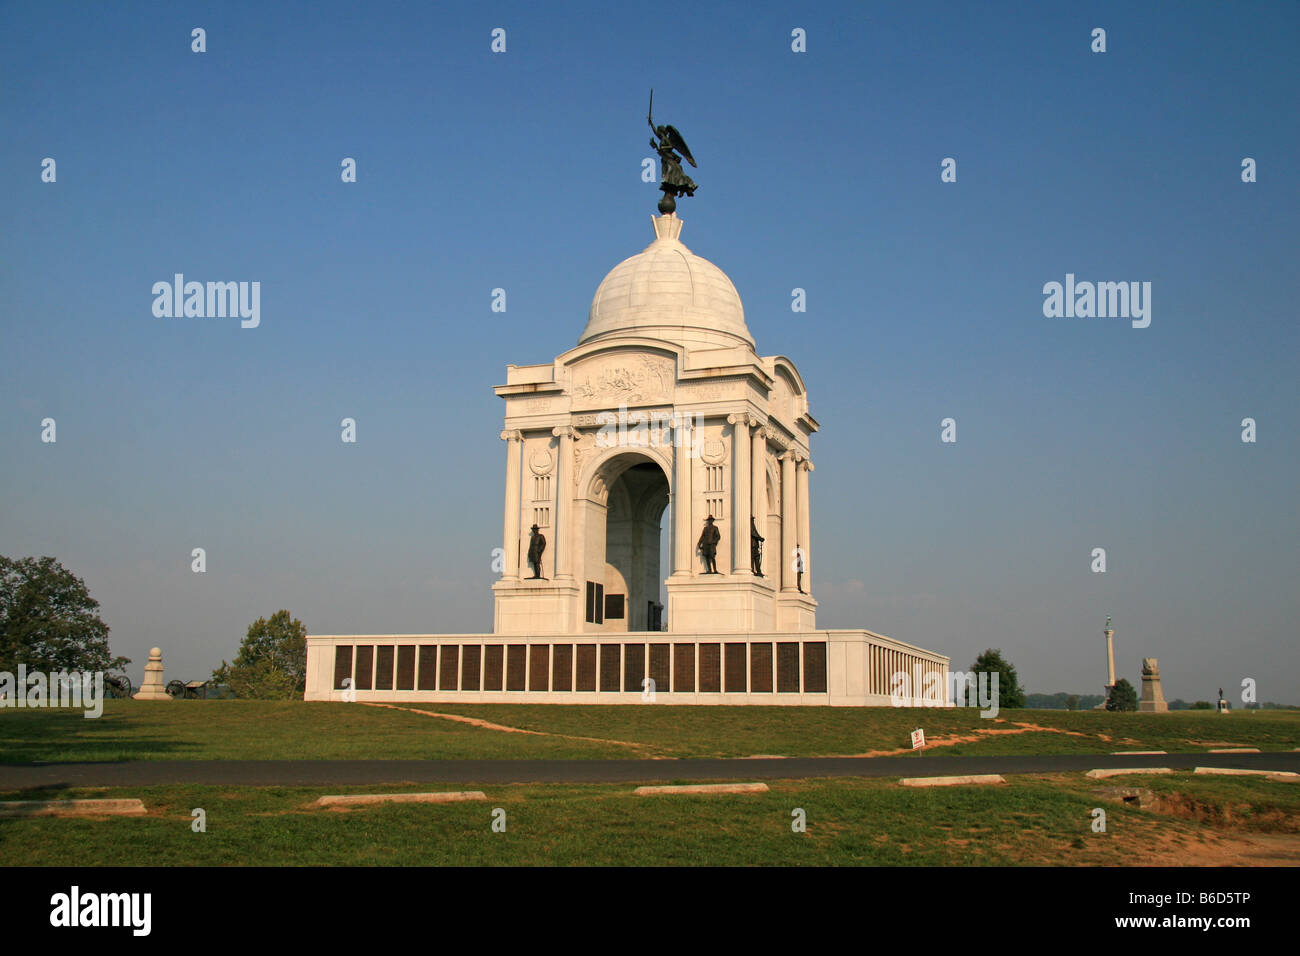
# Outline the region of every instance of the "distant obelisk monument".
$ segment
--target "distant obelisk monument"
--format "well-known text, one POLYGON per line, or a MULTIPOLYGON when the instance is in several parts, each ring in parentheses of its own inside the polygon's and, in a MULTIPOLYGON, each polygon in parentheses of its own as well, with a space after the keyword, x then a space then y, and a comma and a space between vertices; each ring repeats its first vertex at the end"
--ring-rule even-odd
POLYGON ((1109 700, 1116 682, 1113 640, 1114 630, 1111 624, 1111 618, 1108 614, 1103 632, 1106 640, 1106 644, 1108 671, 1108 677, 1106 687, 1106 699, 1109 700))

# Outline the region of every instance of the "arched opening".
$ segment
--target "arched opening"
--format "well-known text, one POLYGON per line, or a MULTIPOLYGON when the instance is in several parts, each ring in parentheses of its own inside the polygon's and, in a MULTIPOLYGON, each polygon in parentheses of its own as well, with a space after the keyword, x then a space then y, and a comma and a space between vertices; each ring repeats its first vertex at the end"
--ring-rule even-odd
POLYGON ((605 552, 605 629, 637 631, 659 630, 663 619, 662 567, 664 532, 662 520, 669 502, 668 480, 658 465, 644 461, 627 467, 610 487, 606 515, 605 552))
POLYGON ((604 463, 595 474, 586 527, 587 606, 586 629, 604 631, 636 631, 661 630, 665 622, 664 563, 669 556, 666 514, 669 506, 669 483, 663 467, 646 456, 632 453, 618 455, 604 463))

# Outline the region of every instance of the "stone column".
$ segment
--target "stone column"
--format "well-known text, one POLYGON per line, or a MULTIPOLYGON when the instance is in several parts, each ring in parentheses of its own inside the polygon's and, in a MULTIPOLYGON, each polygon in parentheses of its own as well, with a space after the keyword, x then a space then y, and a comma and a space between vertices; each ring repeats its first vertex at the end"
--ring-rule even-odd
POLYGON ((556 580, 571 578, 573 567, 572 553, 577 544, 574 534, 575 524, 568 512, 573 506, 573 500, 576 493, 575 477, 573 473, 574 463, 574 442, 577 436, 576 430, 571 426, 558 426, 552 429, 553 436, 559 439, 558 467, 554 482, 556 515, 553 524, 553 535, 555 539, 554 572, 556 580))
POLYGON ((749 431, 751 424, 750 418, 745 412, 729 415, 728 421, 732 426, 732 446, 733 536, 731 571, 733 575, 751 575, 750 548, 750 518, 752 499, 750 488, 751 474, 750 456, 751 442, 749 431))
POLYGON ((795 476, 795 451, 788 450, 780 456, 782 466, 781 477, 781 523, 782 551, 781 558, 782 566, 781 591, 796 591, 796 580, 792 565, 796 543, 798 518, 797 514, 795 476))
POLYGON ((503 579, 519 580, 519 554, 521 503, 521 482, 522 432, 518 430, 503 430, 499 437, 507 442, 507 468, 505 494, 503 548, 504 552, 503 579))
POLYGON ((811 561, 809 478, 814 466, 806 457, 798 463, 797 476, 797 498, 798 520, 797 528, 798 544, 804 554, 804 569, 803 582, 805 592, 811 593, 810 579, 811 561))
POLYGON ((673 575, 689 575, 693 573, 692 559, 693 541, 691 522, 692 500, 691 482, 692 452, 696 437, 690 425, 690 418, 683 415, 682 422, 675 427, 674 459, 674 484, 672 496, 673 522, 673 575))
MULTIPOLYGON (((767 516, 766 497, 766 457, 767 425, 755 427, 752 437, 751 466, 752 471, 751 488, 751 514, 756 517, 760 533, 766 536, 766 520, 767 516)), ((773 543, 765 543, 765 555, 771 551, 773 543)), ((767 576, 776 576, 770 570, 767 576)))
POLYGON ((1113 640, 1114 630, 1111 626, 1111 621, 1108 616, 1103 633, 1106 640, 1108 672, 1108 681, 1106 686, 1108 698, 1116 682, 1113 647, 1113 640))

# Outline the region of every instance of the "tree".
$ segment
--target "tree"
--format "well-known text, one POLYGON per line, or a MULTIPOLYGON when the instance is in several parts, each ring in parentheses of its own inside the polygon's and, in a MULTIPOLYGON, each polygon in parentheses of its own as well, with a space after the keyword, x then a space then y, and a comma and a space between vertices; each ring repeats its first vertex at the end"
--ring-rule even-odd
POLYGON ((108 643, 109 628, 98 615, 99 603, 91 597, 84 582, 52 557, 11 559, 0 555, 0 669, 14 674, 21 663, 30 670, 51 673, 59 671, 105 672, 115 670, 130 662, 129 658, 113 656, 108 643))
POLYGON ((213 672, 214 684, 227 684, 236 696, 255 699, 290 699, 301 696, 305 689, 306 655, 306 629, 300 620, 291 617, 290 612, 281 609, 269 618, 260 618, 250 625, 234 662, 230 664, 223 660, 221 666, 213 672))
POLYGON ((1025 694, 1019 683, 1015 668, 1002 657, 1000 649, 988 649, 977 657, 971 669, 974 673, 995 672, 999 673, 998 688, 998 705, 1000 709, 1021 708, 1025 707, 1025 694))
POLYGON ((1106 709, 1110 711, 1136 711, 1138 707, 1138 699, 1136 691, 1126 679, 1120 678, 1113 687, 1106 703, 1106 709))
POLYGON ((1079 697, 1075 694, 1071 694, 1067 699, 1067 710, 1071 711, 1075 711, 1079 709, 1079 697))

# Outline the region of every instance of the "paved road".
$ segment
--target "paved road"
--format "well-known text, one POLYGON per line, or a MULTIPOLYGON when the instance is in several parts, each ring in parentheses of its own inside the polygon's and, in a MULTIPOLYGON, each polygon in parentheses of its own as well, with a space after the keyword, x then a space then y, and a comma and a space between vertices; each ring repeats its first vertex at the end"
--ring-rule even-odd
POLYGON ((1070 755, 776 758, 655 760, 255 760, 153 761, 0 765, 0 790, 32 787, 143 786, 163 784, 255 785, 362 785, 388 783, 592 783, 788 779, 818 777, 866 777, 1039 773, 1125 767, 1166 767, 1181 769, 1206 766, 1300 772, 1300 752, 1275 752, 1258 754, 1070 755))

